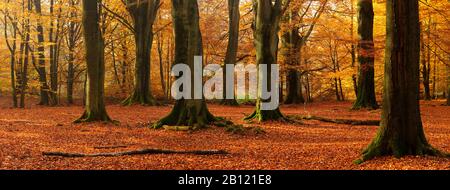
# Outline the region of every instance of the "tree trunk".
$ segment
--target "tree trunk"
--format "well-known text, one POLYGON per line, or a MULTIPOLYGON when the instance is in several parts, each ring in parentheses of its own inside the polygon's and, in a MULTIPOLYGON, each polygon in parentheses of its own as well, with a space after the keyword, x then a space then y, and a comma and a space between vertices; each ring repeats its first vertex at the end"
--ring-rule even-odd
MULTIPOLYGON (((69 104, 73 104, 74 100, 73 99, 73 92, 75 77, 75 49, 77 45, 77 41, 79 41, 81 28, 79 24, 78 23, 74 21, 70 21, 69 24, 67 44, 69 52, 68 51, 69 56, 68 54, 67 86, 67 101, 69 104)), ((71 18, 75 18, 78 16, 75 10, 70 12, 70 16, 71 18)), ((79 2, 74 0, 71 0, 70 3, 71 6, 77 6, 79 2)))
POLYGON ((102 1, 84 0, 82 1, 83 7, 83 16, 82 20, 85 45, 87 69, 86 96, 85 111, 81 118, 75 122, 87 122, 100 121, 109 122, 111 120, 106 111, 104 100, 104 87, 105 73, 104 50, 104 40, 101 33, 99 25, 99 13, 98 4, 102 1))
MULTIPOLYGON (((258 76, 259 78, 264 77, 266 82, 270 80, 272 75, 271 72, 271 64, 277 64, 277 54, 279 38, 278 37, 280 18, 282 14, 282 0, 277 0, 273 5, 271 1, 261 0, 254 1, 255 20, 253 25, 254 29, 254 35, 256 51, 256 63, 258 68, 261 65, 267 65, 267 74, 263 76, 258 76)), ((278 107, 272 110, 265 110, 261 109, 261 103, 267 101, 258 96, 256 104, 256 110, 252 114, 245 118, 245 120, 269 121, 274 120, 285 120, 285 118, 278 107)), ((266 88, 270 91, 275 89, 272 89, 270 82, 268 83, 266 88)), ((258 94, 261 94, 262 89, 260 88, 262 85, 261 83, 258 88, 258 94)))
MULTIPOLYGON (((194 56, 200 56, 203 54, 202 39, 199 23, 199 10, 197 1, 192 0, 188 1, 184 0, 172 0, 172 11, 175 39, 175 57, 174 64, 187 64, 192 71, 194 71, 194 56)), ((216 121, 216 119, 208 110, 205 100, 203 99, 185 99, 177 100, 170 114, 153 125, 153 128, 160 128, 165 125, 174 126, 191 126, 194 128, 201 128, 205 127, 211 123, 216 121)), ((191 81, 194 81, 194 75, 191 76, 191 81)))
POLYGON ((387 9, 387 31, 384 94, 381 124, 377 135, 373 141, 363 153, 362 159, 357 162, 362 162, 378 156, 393 155, 397 157, 401 157, 407 155, 444 155, 430 146, 425 136, 422 124, 419 105, 419 87, 420 35, 419 16, 418 1, 388 0, 386 5, 387 9))
POLYGON ((430 91, 430 85, 429 66, 427 62, 427 55, 426 46, 423 34, 424 33, 423 28, 424 28, 422 24, 423 23, 420 23, 421 29, 421 31, 423 31, 420 36, 421 49, 421 54, 422 72, 422 77, 423 81, 422 81, 424 88, 424 99, 427 100, 431 100, 430 91))
MULTIPOLYGON (((224 63, 223 74, 224 77, 227 76, 227 72, 226 65, 235 65, 237 57, 239 38, 240 8, 239 10, 240 0, 228 0, 229 20, 229 36, 227 50, 224 63)), ((227 99, 227 86, 234 87, 234 83, 229 85, 229 81, 225 79, 223 82, 223 99, 221 103, 222 105, 226 105, 235 106, 239 105, 236 99, 234 93, 232 99, 227 99)), ((233 76, 234 78, 234 71, 233 76)))
POLYGON ((449 64, 445 67, 447 67, 447 106, 450 106, 450 55, 448 56, 449 64))
POLYGON ((49 105, 49 99, 48 95, 49 89, 47 83, 46 63, 45 62, 44 31, 42 25, 42 20, 41 22, 40 18, 42 15, 41 0, 34 0, 35 11, 39 16, 38 18, 36 30, 37 30, 38 46, 37 50, 38 52, 38 70, 40 86, 40 100, 39 105, 49 105))
MULTIPOLYGON (((300 104, 305 102, 303 95, 301 91, 302 86, 300 83, 300 78, 299 68, 301 60, 302 41, 302 37, 299 34, 299 27, 294 27, 282 35, 282 55, 284 56, 284 60, 287 67, 287 87, 288 85, 287 95, 286 99, 284 103, 287 104, 300 104)), ((293 13, 289 11, 288 22, 292 25, 292 21, 293 13)))
POLYGON ((163 47, 164 43, 162 33, 162 31, 160 31, 157 35, 158 40, 157 41, 158 58, 159 62, 159 69, 160 79, 162 90, 164 94, 164 98, 167 98, 167 93, 165 81, 164 67, 163 54, 163 47))
POLYGON ((374 69, 375 53, 374 47, 373 34, 374 14, 372 0, 358 0, 358 29, 359 39, 358 50, 359 70, 357 99, 353 106, 353 109, 360 109, 364 108, 373 109, 377 109, 378 105, 376 100, 375 89, 374 69))
POLYGON ((132 93, 122 104, 126 105, 138 104, 151 106, 158 105, 152 94, 151 89, 150 77, 151 63, 151 53, 153 38, 153 26, 159 6, 159 0, 144 1, 134 0, 127 0, 127 9, 133 19, 134 35, 135 39, 136 53, 135 72, 134 79, 134 89, 132 93))
MULTIPOLYGON (((356 46, 354 40, 354 17, 355 19, 354 12, 354 1, 352 0, 350 0, 351 12, 351 25, 350 27, 351 43, 352 41, 351 48, 350 52, 351 54, 352 61, 351 65, 353 69, 354 68, 356 64, 356 46)), ((352 77, 353 86, 355 95, 357 98, 358 94, 358 91, 357 78, 356 74, 353 74, 352 77)))
POLYGON ((17 22, 12 20, 11 21, 12 29, 13 33, 12 38, 12 44, 8 41, 9 37, 8 32, 8 17, 7 13, 4 13, 4 38, 7 46, 10 52, 10 68, 11 86, 12 100, 13 104, 13 108, 17 108, 18 106, 16 88, 16 76, 15 74, 16 70, 15 66, 16 62, 17 39, 17 22))

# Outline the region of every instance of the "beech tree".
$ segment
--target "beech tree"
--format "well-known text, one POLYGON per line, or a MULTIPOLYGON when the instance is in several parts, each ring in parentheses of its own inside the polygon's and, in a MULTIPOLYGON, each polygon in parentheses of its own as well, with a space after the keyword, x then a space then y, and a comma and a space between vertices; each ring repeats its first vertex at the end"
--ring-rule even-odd
POLYGON ((359 42, 357 47, 358 51, 359 71, 357 90, 357 99, 353 106, 353 109, 358 109, 365 108, 374 109, 378 108, 375 92, 375 75, 374 68, 375 56, 375 52, 373 36, 374 15, 373 4, 372 0, 358 0, 358 26, 359 42))
MULTIPOLYGON (((265 0, 253 0, 253 6, 255 19, 253 24, 256 53, 256 61, 257 67, 261 65, 267 65, 267 71, 266 75, 258 77, 265 77, 267 81, 270 81, 271 75, 271 64, 277 64, 277 55, 279 39, 278 35, 280 28, 279 24, 280 24, 281 17, 289 6, 290 0, 275 0, 274 2, 265 0)), ((261 102, 267 102, 268 100, 258 97, 254 113, 245 118, 247 120, 270 121, 268 120, 284 120, 286 119, 280 111, 279 107, 273 110, 261 110, 261 102)), ((270 83, 268 82, 266 89, 273 90, 270 83)), ((261 89, 262 84, 258 86, 258 94, 261 94, 262 88, 261 89)))
MULTIPOLYGON (((202 38, 199 23, 199 13, 198 2, 193 0, 185 1, 187 0, 172 0, 172 13, 175 38, 175 56, 174 65, 181 64, 185 64, 189 67, 191 71, 194 71, 194 57, 203 55, 202 38)), ((177 100, 170 114, 153 125, 153 128, 160 128, 165 125, 174 126, 190 126, 194 128, 202 128, 217 120, 209 111, 202 95, 201 99, 184 99, 177 100)), ((191 76, 191 81, 194 81, 194 76, 191 76)))
POLYGON ((148 0, 144 1, 136 0, 127 0, 125 2, 127 9, 133 20, 132 26, 130 26, 134 34, 135 39, 136 53, 135 71, 134 80, 134 89, 132 93, 123 103, 125 105, 131 105, 136 103, 144 105, 157 105, 157 104, 152 94, 150 86, 150 71, 152 42, 154 37, 153 31, 153 27, 160 4, 160 0, 148 0))
MULTIPOLYGON (((228 0, 229 20, 228 43, 227 50, 225 58, 223 72, 223 76, 227 76, 227 71, 225 67, 227 65, 235 65, 237 57, 238 46, 239 40, 239 31, 240 15, 239 8, 240 0, 228 0)), ((224 98, 222 102, 223 105, 238 105, 238 103, 235 98, 231 99, 227 99, 226 96, 227 90, 226 92, 228 81, 224 79, 223 84, 223 96, 224 98)), ((234 82, 233 84, 229 84, 234 86, 234 82)))
POLYGON ((82 24, 86 55, 85 59, 87 66, 87 71, 86 94, 85 111, 83 115, 77 120, 74 122, 85 122, 102 121, 109 122, 111 120, 106 111, 104 100, 104 88, 105 72, 104 49, 104 40, 100 29, 99 22, 100 18, 99 7, 101 3, 101 0, 82 0, 83 11, 82 24))
POLYGON ((387 20, 387 34, 385 58, 385 72, 384 93, 381 124, 378 132, 374 140, 363 153, 362 157, 358 162, 366 161, 378 156, 393 155, 397 157, 401 157, 407 155, 421 155, 444 156, 445 154, 434 148, 429 144, 425 136, 421 118, 419 105, 420 35, 419 12, 418 1, 386 0, 387 20))

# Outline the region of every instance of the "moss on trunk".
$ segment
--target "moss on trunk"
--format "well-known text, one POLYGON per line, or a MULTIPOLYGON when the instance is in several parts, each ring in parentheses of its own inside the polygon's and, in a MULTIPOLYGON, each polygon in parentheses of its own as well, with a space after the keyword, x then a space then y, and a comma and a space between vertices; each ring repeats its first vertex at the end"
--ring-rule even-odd
POLYGON ((437 150, 428 143, 425 136, 422 124, 419 105, 419 76, 420 42, 419 14, 417 1, 389 0, 387 3, 387 30, 386 53, 385 76, 383 106, 381 126, 374 140, 363 153, 361 159, 356 162, 361 163, 378 156, 393 155, 397 157, 401 157, 407 155, 421 155, 444 156, 448 155, 437 150))

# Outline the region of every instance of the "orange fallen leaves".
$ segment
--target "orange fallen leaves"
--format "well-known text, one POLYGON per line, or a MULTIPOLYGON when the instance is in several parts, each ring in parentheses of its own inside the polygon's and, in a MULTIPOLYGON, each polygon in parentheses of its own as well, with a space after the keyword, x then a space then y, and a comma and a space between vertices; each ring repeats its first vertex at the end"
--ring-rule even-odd
MULTIPOLYGON (((305 169, 309 170, 324 169, 391 169, 395 170, 426 169, 450 169, 450 159, 430 157, 408 157, 397 159, 390 157, 379 158, 361 165, 355 165, 351 162, 358 158, 360 151, 369 143, 376 133, 377 127, 371 126, 359 126, 339 125, 314 121, 304 121, 304 125, 276 123, 250 124, 264 129, 265 133, 257 134, 251 133, 240 135, 229 133, 223 128, 213 127, 209 129, 191 132, 146 129, 142 124, 157 120, 169 112, 170 107, 134 107, 108 106, 108 112, 113 118, 122 122, 119 126, 99 123, 78 125, 70 123, 82 113, 81 107, 57 107, 51 108, 34 106, 25 110, 5 108, 8 102, 3 97, 0 101, 0 137, 0 169, 159 169, 305 169), (155 148, 181 150, 209 149, 226 150, 232 154, 226 155, 203 156, 193 155, 154 155, 86 158, 63 158, 42 156, 43 151, 53 151, 92 153, 135 150, 143 148, 155 148), (108 149, 98 149, 98 147, 113 147, 108 149)), ((450 152, 450 108, 441 106, 436 103, 427 103, 422 106, 423 118, 425 130, 430 143, 442 150, 450 152)), ((314 115, 331 118, 358 119, 379 119, 380 111, 350 111, 351 103, 317 103, 305 106, 286 106, 281 109, 287 115, 314 115)), ((249 114, 254 109, 250 106, 243 106, 239 108, 210 105, 211 111, 218 116, 230 118, 238 124, 246 124, 242 121, 243 113, 249 114)))

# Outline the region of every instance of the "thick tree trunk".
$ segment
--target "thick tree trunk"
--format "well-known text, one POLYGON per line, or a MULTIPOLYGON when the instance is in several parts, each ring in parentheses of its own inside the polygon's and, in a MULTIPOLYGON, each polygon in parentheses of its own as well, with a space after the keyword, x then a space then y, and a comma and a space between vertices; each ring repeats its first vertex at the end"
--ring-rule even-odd
POLYGON ((359 70, 357 99, 353 106, 353 109, 369 108, 370 109, 377 109, 378 105, 376 99, 375 91, 374 66, 375 57, 373 35, 374 14, 372 0, 359 0, 358 5, 358 29, 359 39, 358 50, 359 70))
POLYGON ((126 105, 138 104, 151 106, 158 105, 152 94, 151 89, 150 77, 151 63, 151 53, 153 38, 153 26, 159 5, 159 0, 144 1, 130 0, 126 2, 128 4, 127 9, 133 19, 134 32, 136 51, 136 57, 134 81, 134 89, 132 93, 122 104, 126 105))
POLYGON ((105 73, 104 50, 104 42, 99 25, 99 18, 98 1, 88 0, 82 0, 83 8, 83 20, 82 18, 86 54, 87 72, 86 95, 85 111, 81 118, 75 122, 85 122, 102 121, 109 122, 111 120, 106 111, 104 100, 104 87, 105 73))
MULTIPOLYGON (((194 56, 200 56, 203 54, 202 39, 199 23, 199 11, 197 1, 192 0, 188 1, 184 0, 172 0, 172 13, 174 26, 175 42, 175 57, 174 64, 187 64, 192 71, 194 71, 194 56)), ((211 123, 216 121, 216 119, 208 110, 205 100, 203 99, 185 99, 177 100, 170 114, 153 125, 153 128, 160 128, 165 125, 174 126, 191 126, 194 128, 201 128, 205 127, 211 123)), ((194 76, 191 76, 191 81, 194 81, 194 76)))
POLYGON ((387 32, 384 94, 381 126, 375 139, 363 153, 362 159, 357 162, 365 161, 378 156, 391 155, 398 157, 409 155, 444 155, 430 146, 425 136, 422 124, 419 105, 419 80, 420 40, 419 14, 418 1, 387 0, 387 32))
MULTIPOLYGON (((229 20, 229 37, 226 55, 224 63, 223 74, 224 77, 227 76, 227 72, 226 65, 235 65, 237 57, 238 46, 239 40, 239 32, 240 14, 239 10, 240 0, 228 0, 229 20)), ((220 104, 235 106, 239 105, 236 100, 234 94, 232 99, 227 99, 227 86, 229 81, 223 79, 223 100, 220 104)), ((231 84, 234 88, 234 82, 233 84, 231 84)), ((234 71, 233 74, 234 77, 234 71)))
MULTIPOLYGON (((278 37, 280 18, 282 14, 282 0, 277 0, 273 5, 271 1, 261 0, 257 0, 254 4, 255 17, 254 26, 254 35, 256 51, 256 62, 257 66, 263 65, 267 65, 267 75, 258 77, 265 77, 266 81, 270 81, 271 77, 271 64, 277 64, 277 54, 279 38, 278 37)), ((286 120, 278 107, 272 110, 265 110, 261 109, 261 103, 267 101, 258 96, 256 104, 256 110, 252 114, 245 118, 245 120, 256 120, 261 122, 263 121, 286 120)), ((270 83, 268 82, 267 87, 268 91, 273 90, 270 83)), ((258 94, 261 94, 261 88, 258 88, 258 94)), ((259 87, 262 87, 260 83, 259 87)))

